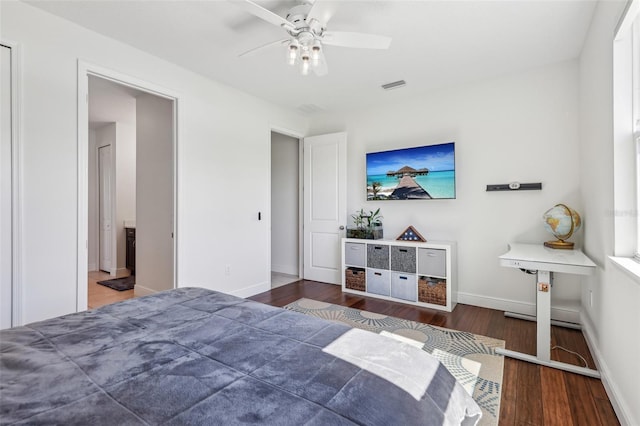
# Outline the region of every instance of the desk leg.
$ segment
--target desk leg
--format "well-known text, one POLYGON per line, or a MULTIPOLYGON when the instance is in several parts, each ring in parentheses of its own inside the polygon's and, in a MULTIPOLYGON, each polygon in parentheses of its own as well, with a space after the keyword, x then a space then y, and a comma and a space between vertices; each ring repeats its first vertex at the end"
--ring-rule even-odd
POLYGON ((552 272, 539 270, 537 273, 536 294, 537 308, 536 312, 537 320, 537 358, 542 361, 546 362, 550 361, 551 325, 550 313, 551 309, 550 297, 551 293, 551 287, 553 276, 552 272))
POLYGON ((550 359, 551 334, 551 308, 550 304, 551 286, 553 278, 553 273, 549 271, 541 271, 539 270, 537 274, 536 291, 536 297, 537 305, 536 309, 537 317, 537 356, 534 356, 506 349, 497 348, 496 353, 517 359, 587 376, 597 378, 601 377, 598 371, 561 362, 554 361, 550 359))

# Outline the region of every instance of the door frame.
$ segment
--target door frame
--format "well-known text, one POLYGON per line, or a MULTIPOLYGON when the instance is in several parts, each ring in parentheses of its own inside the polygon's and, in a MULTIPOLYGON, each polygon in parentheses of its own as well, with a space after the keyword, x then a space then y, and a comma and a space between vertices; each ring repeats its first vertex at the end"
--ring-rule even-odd
POLYGON ((24 321, 22 264, 22 208, 23 202, 22 183, 22 145, 21 141, 22 129, 22 49, 19 43, 2 38, 0 43, 10 49, 11 65, 11 164, 12 171, 11 204, 12 213, 11 224, 11 245, 12 267, 11 275, 12 289, 12 313, 11 317, 12 327, 23 325, 24 321))
MULTIPOLYGON (((269 147, 271 148, 272 139, 270 134, 273 132, 294 138, 298 140, 298 272, 298 278, 303 280, 304 276, 303 264, 304 260, 303 234, 304 190, 303 186, 304 182, 304 176, 303 172, 304 162, 304 149, 303 138, 305 137, 304 133, 287 128, 271 124, 269 132, 269 147)), ((268 242, 268 254, 269 252, 268 264, 269 272, 268 270, 269 283, 271 283, 271 278, 272 255, 271 251, 272 237, 271 229, 270 228, 268 242)), ((272 191, 271 172, 272 163, 271 152, 269 148, 269 184, 270 192, 272 191)), ((269 212, 271 212, 271 196, 269 199, 269 212)), ((269 220, 271 225, 271 217, 269 214, 269 220)))
POLYGON ((88 288, 87 284, 88 268, 88 161, 89 149, 88 126, 88 79, 89 75, 101 78, 173 101, 173 130, 172 134, 173 156, 173 275, 173 288, 177 288, 178 261, 178 182, 178 143, 181 133, 179 108, 180 102, 180 95, 176 92, 153 83, 78 59, 77 66, 77 136, 77 147, 78 159, 77 164, 78 182, 77 195, 78 199, 77 210, 76 277, 76 311, 83 311, 87 309, 88 301, 88 288))

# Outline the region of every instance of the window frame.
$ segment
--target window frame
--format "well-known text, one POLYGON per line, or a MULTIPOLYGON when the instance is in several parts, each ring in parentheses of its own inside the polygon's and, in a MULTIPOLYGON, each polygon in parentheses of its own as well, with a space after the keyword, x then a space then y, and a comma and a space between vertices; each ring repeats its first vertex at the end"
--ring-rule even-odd
POLYGON ((631 83, 632 91, 632 124, 633 138, 636 152, 635 159, 635 178, 636 189, 635 196, 635 210, 634 212, 636 229, 635 248, 632 258, 636 261, 640 263, 640 14, 636 10, 636 15, 631 28, 631 55, 632 79, 631 83))

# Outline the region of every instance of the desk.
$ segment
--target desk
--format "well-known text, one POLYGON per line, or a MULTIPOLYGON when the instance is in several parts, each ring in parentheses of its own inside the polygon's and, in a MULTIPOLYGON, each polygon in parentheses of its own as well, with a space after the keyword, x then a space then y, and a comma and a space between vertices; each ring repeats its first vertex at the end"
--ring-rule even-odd
POLYGON ((595 270, 596 265, 585 255, 579 250, 564 250, 547 248, 540 244, 511 243, 509 247, 509 251, 499 257, 501 266, 510 267, 531 271, 536 271, 536 296, 537 348, 537 356, 504 349, 497 349, 496 352, 510 357, 596 378, 600 378, 600 373, 594 370, 551 360, 550 356, 551 338, 551 293, 554 272, 584 275, 591 275, 595 270))

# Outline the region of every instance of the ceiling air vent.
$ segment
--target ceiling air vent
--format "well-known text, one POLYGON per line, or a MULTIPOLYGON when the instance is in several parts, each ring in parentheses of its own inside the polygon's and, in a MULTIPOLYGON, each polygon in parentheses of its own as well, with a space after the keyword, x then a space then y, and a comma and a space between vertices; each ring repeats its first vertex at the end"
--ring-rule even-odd
POLYGON ((385 90, 389 90, 394 89, 405 86, 406 84, 407 83, 403 80, 399 80, 397 81, 385 84, 384 83, 381 87, 385 90))
POLYGON ((317 113, 325 110, 321 107, 313 104, 305 104, 303 105, 298 106, 298 110, 304 113, 309 114, 317 113))

